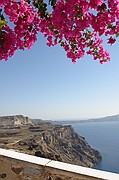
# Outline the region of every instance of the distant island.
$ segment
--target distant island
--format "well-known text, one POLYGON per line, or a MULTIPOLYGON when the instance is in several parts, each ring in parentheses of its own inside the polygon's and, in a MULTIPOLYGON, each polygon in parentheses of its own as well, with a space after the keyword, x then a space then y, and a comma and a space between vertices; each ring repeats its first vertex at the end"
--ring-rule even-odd
POLYGON ((50 121, 53 123, 54 123, 58 124, 56 123, 61 124, 65 124, 80 123, 85 123, 100 122, 108 122, 119 121, 119 114, 117 115, 109 116, 98 118, 83 120, 65 120, 61 121, 63 120, 59 121, 60 120, 54 121, 50 121))
POLYGON ((80 165, 88 167, 93 167, 101 161, 101 154, 96 150, 90 147, 90 145, 86 142, 85 138, 76 133, 70 124, 65 126, 57 124, 53 124, 50 122, 39 120, 33 120, 28 117, 25 117, 21 115, 17 115, 15 116, 1 116, 0 119, 0 147, 2 148, 9 149, 13 149, 17 151, 37 156, 47 158, 54 160, 65 162, 73 164, 80 165))

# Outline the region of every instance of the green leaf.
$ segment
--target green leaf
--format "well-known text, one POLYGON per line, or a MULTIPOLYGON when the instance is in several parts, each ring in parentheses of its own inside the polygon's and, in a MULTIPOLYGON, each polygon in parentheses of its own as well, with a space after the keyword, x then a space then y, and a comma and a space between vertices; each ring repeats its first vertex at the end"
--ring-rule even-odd
POLYGON ((24 0, 29 4, 32 2, 29 0, 24 0))
POLYGON ((92 45, 94 41, 92 40, 90 40, 88 44, 88 46, 92 46, 92 45))
POLYGON ((56 4, 56 0, 49 0, 49 4, 51 4, 51 6, 55 8, 56 4))
POLYGON ((108 28, 112 28, 113 26, 114 25, 110 24, 109 23, 108 28))
POLYGON ((107 7, 105 3, 101 3, 103 4, 99 7, 102 9, 107 9, 107 7))
POLYGON ((57 34, 59 33, 58 30, 55 30, 54 33, 57 34))
POLYGON ((111 23, 110 25, 109 23, 108 28, 112 28, 110 29, 115 30, 116 28, 116 26, 113 26, 111 23))
POLYGON ((86 32, 89 34, 91 34, 91 31, 88 29, 86 29, 86 32))
POLYGON ((117 38, 119 36, 119 32, 117 32, 116 35, 117 38))
POLYGON ((96 54, 95 55, 99 57, 99 54, 96 50, 92 51, 96 54))
POLYGON ((2 29, 7 23, 7 21, 5 20, 0 20, 0 29, 2 29))
POLYGON ((62 46, 64 46, 64 42, 60 40, 59 39, 59 44, 62 46))
POLYGON ((52 32, 54 30, 53 26, 49 26, 49 28, 52 32))
POLYGON ((4 43, 4 38, 3 37, 4 33, 5 32, 0 29, 0 47, 3 47, 4 43))
POLYGON ((116 28, 116 26, 114 26, 113 25, 112 30, 115 30, 116 28))

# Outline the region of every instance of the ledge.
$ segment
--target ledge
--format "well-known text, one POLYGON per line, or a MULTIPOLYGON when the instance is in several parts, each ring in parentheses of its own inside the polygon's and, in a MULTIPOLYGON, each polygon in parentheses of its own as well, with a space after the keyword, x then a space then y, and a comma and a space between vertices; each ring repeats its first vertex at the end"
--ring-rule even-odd
POLYGON ((57 166, 58 169, 71 172, 88 176, 93 177, 100 178, 106 180, 119 180, 119 174, 109 172, 105 171, 98 170, 90 168, 80 166, 69 164, 56 161, 52 161, 48 163, 47 166, 54 168, 56 168, 57 166))
MULTIPOLYGON (((0 174, 6 174, 7 177, 4 178, 7 180, 12 180, 9 178, 14 177, 15 180, 17 180, 17 175, 22 177, 21 180, 22 179, 26 179, 22 176, 25 176, 25 173, 29 171, 31 174, 29 175, 27 173, 27 177, 29 176, 29 177, 33 176, 33 180, 35 180, 39 177, 44 180, 46 179, 51 180, 56 180, 58 176, 59 178, 59 180, 71 179, 72 180, 81 180, 79 179, 88 180, 98 179, 111 180, 119 180, 119 174, 103 171, 93 169, 75 165, 65 163, 61 162, 55 161, 48 159, 38 157, 29 155, 27 154, 16 152, 13 150, 7 150, 0 148, 0 161, 3 161, 1 162, 0 163, 0 174), (18 173, 14 174, 14 173, 10 171, 12 168, 14 172, 15 166, 17 169, 18 173), (43 176, 43 172, 44 173, 45 173, 47 177, 47 178, 43 176), (9 170, 7 171, 6 173, 5 168, 9 170), (18 168, 22 170, 20 171, 18 171, 18 168), (38 176, 35 176, 35 172, 37 175, 38 176), (31 173, 31 169, 33 172, 31 173), (41 173, 42 175, 39 175, 41 173)), ((1 175, 0 179, 2 177, 1 175)))

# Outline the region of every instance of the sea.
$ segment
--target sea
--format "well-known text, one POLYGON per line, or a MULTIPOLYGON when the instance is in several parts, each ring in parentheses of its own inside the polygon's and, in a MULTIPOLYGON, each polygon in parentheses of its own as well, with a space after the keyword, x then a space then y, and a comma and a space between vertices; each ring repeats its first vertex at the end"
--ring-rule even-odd
POLYGON ((92 147, 100 152, 102 156, 102 161, 94 168, 96 169, 113 172, 115 173, 119 173, 119 121, 113 121, 109 122, 91 122, 77 123, 73 123, 71 124, 77 133, 84 137, 91 147, 92 147))

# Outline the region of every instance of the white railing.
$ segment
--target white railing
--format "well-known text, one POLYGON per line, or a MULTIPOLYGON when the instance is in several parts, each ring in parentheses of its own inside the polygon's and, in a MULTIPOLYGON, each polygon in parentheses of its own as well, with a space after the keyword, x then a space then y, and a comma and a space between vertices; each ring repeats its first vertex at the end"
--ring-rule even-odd
POLYGON ((13 151, 14 150, 7 150, 0 148, 0 179, 11 180, 102 180, 100 179, 107 180, 119 180, 119 174, 103 171, 93 169, 75 165, 73 165, 61 162, 55 161, 48 159, 38 157, 25 154, 13 151))

